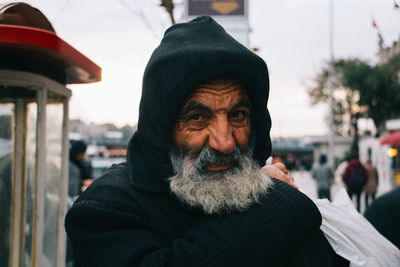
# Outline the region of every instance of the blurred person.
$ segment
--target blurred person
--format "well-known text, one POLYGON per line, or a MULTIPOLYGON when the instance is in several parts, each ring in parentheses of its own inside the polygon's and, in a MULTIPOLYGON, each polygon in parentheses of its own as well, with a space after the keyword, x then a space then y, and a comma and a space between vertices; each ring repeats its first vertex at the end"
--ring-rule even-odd
POLYGON ((0 115, 0 122, 1 127, 0 134, 0 176, 0 266, 9 266, 10 250, 11 240, 10 236, 11 230, 11 222, 12 224, 11 215, 12 210, 13 184, 13 141, 12 128, 11 124, 12 120, 11 116, 7 115, 0 115))
MULTIPOLYGON (((69 176, 68 199, 68 206, 71 207, 73 203, 84 190, 91 184, 93 180, 90 174, 84 159, 86 155, 87 146, 85 142, 81 140, 70 140, 69 163, 69 176)), ((69 238, 67 238, 66 267, 76 267, 80 266, 77 260, 74 255, 75 250, 73 249, 72 244, 69 238)))
POLYGON ((311 156, 303 156, 301 160, 301 163, 304 169, 305 170, 307 171, 311 171, 313 163, 312 158, 311 156))
POLYGON ((292 171, 296 169, 297 165, 296 159, 293 154, 289 153, 286 158, 285 162, 284 162, 286 166, 286 168, 290 171, 292 171))
POLYGON ((128 144, 127 162, 111 167, 83 193, 68 212, 65 223, 67 232, 71 239, 83 266, 316 266, 348 266, 348 262, 335 253, 320 229, 321 217, 318 209, 310 199, 292 186, 266 175, 274 165, 261 169, 271 152, 271 143, 269 133, 271 122, 267 107, 269 89, 268 72, 265 62, 226 33, 224 29, 210 17, 199 17, 187 23, 176 24, 167 30, 160 44, 153 53, 144 73, 137 131, 128 144))
POLYGON ((86 154, 87 146, 85 142, 81 140, 72 140, 70 145, 69 160, 70 161, 69 168, 69 187, 68 194, 71 199, 75 199, 86 187, 90 185, 93 180, 91 177, 90 170, 85 162, 85 158, 86 154))
POLYGON ((377 198, 366 210, 364 214, 365 218, 384 236, 396 246, 400 249, 400 187, 396 187, 391 191, 377 198))
POLYGON ((316 180, 317 184, 318 196, 321 199, 326 198, 331 201, 330 188, 334 178, 334 174, 333 170, 329 165, 327 162, 327 158, 325 154, 321 154, 319 158, 319 165, 313 168, 311 172, 312 177, 316 180))
POLYGON ((365 169, 359 160, 358 154, 353 154, 345 169, 342 177, 343 181, 346 186, 350 198, 351 200, 354 194, 356 197, 356 207, 359 213, 360 211, 360 204, 361 192, 367 181, 367 174, 365 169))
POLYGON ((367 175, 367 180, 366 184, 363 189, 363 190, 365 194, 365 207, 366 209, 369 205, 369 201, 371 198, 374 202, 379 180, 378 177, 378 173, 376 169, 372 164, 372 162, 370 158, 369 157, 364 165, 367 175))
POLYGON ((0 266, 9 266, 10 250, 10 234, 11 230, 10 228, 11 218, 12 196, 12 152, 8 153, 5 151, 1 151, 2 156, 0 159, 0 266))

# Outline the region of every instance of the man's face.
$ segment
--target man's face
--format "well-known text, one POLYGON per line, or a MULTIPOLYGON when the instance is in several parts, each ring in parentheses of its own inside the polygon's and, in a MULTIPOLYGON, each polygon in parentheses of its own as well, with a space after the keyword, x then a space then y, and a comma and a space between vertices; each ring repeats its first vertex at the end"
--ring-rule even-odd
MULTIPOLYGON (((240 84, 231 80, 215 80, 199 86, 187 100, 175 125, 173 135, 177 151, 186 153, 192 158, 206 146, 222 154, 229 154, 233 152, 236 146, 240 149, 242 153, 247 152, 248 148, 248 142, 251 128, 250 121, 250 102, 244 90, 240 84)), ((227 162, 204 165, 205 171, 214 172, 222 171, 230 169, 232 164, 227 162)))
POLYGON ((215 80, 207 84, 201 85, 187 100, 175 125, 173 134, 175 143, 175 147, 170 151, 170 158, 175 174, 169 178, 171 192, 184 202, 193 207, 201 207, 206 214, 214 214, 236 210, 243 210, 259 200, 261 196, 265 194, 271 182, 260 170, 259 166, 253 161, 249 140, 251 126, 250 121, 250 102, 243 88, 237 82, 222 80, 215 80))

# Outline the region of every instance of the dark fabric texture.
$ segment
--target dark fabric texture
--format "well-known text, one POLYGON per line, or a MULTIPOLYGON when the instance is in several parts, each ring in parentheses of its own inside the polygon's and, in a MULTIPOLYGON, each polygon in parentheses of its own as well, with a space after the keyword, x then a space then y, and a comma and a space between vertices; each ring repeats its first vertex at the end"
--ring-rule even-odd
POLYGON ((259 204, 255 204, 245 212, 235 212, 228 215, 213 216, 205 215, 199 210, 186 207, 168 193, 152 193, 132 188, 130 184, 126 164, 121 164, 108 171, 103 177, 96 180, 81 196, 68 213, 66 220, 67 231, 74 243, 74 249, 82 266, 240 266, 347 266, 335 264, 342 259, 334 253, 319 229, 321 217, 317 208, 310 199, 297 190, 282 182, 275 180, 274 186, 259 204))
POLYGON ((400 249, 400 227, 399 229, 400 221, 400 187, 398 187, 383 195, 375 200, 367 209, 364 214, 366 218, 378 231, 400 249))
POLYGON ((341 259, 335 254, 320 230, 321 216, 313 202, 301 192, 282 182, 275 180, 273 186, 259 203, 255 203, 245 211, 210 216, 197 209, 185 206, 170 193, 167 180, 173 173, 168 153, 172 145, 172 132, 173 124, 185 100, 197 85, 213 78, 230 76, 242 82, 245 86, 252 105, 252 133, 256 136, 254 158, 261 166, 272 150, 269 134, 271 123, 266 105, 269 85, 267 67, 263 60, 234 40, 210 17, 201 17, 190 22, 172 26, 166 33, 160 45, 154 52, 145 70, 138 128, 128 146, 127 162, 113 167, 91 185, 79 198, 68 212, 65 223, 68 235, 71 239, 81 266, 111 266, 115 267, 130 266, 319 266, 336 266, 341 259))

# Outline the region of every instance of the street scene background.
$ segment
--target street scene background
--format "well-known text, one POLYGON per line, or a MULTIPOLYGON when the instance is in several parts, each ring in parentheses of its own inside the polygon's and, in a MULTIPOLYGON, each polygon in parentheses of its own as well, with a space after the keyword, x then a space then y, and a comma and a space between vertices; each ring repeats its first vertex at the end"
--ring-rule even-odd
MULTIPOLYGON (((369 197, 379 197, 398 189, 400 182, 400 0, 270 0, 266 1, 224 0, 113 0, 25 0, 31 7, 23 6, 15 17, 35 14, 47 24, 48 28, 38 28, 12 23, 18 10, 6 15, 6 3, 0 3, 0 30, 13 34, 0 36, 1 53, 0 84, 0 236, 0 266, 7 266, 10 259, 17 266, 64 266, 67 242, 64 227, 64 215, 79 195, 112 165, 126 161, 128 142, 137 129, 137 124, 143 72, 152 53, 159 44, 165 30, 173 24, 188 21, 197 15, 210 14, 235 38, 263 59, 268 65, 270 86, 267 106, 271 116, 272 156, 274 162, 284 162, 300 191, 312 198, 320 198, 314 170, 326 164, 334 173, 329 189, 332 201, 341 188, 348 189, 343 180, 346 166, 350 166, 352 157, 365 167, 369 161, 373 175, 360 175, 365 178, 375 177, 376 183, 369 197), (26 34, 18 35, 21 31, 39 33, 50 38, 43 42, 39 37, 28 39, 26 34), (63 79, 52 73, 52 69, 61 67, 67 78, 63 79), (78 181, 75 185, 76 193, 67 195, 73 177, 78 181), (201 6, 200 11, 188 7, 188 3, 201 6), (328 162, 320 162, 324 156, 328 162)), ((359 211, 362 216, 368 205, 364 200, 367 189, 363 187, 359 211)))

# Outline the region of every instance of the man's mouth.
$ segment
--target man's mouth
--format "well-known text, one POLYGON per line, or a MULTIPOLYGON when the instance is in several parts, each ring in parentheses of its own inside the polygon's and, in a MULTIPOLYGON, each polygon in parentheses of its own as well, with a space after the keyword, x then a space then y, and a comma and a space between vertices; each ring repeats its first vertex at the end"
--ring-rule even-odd
POLYGON ((210 163, 205 166, 204 169, 208 171, 223 171, 228 169, 232 167, 232 164, 230 163, 221 163, 213 164, 215 163, 210 163))

